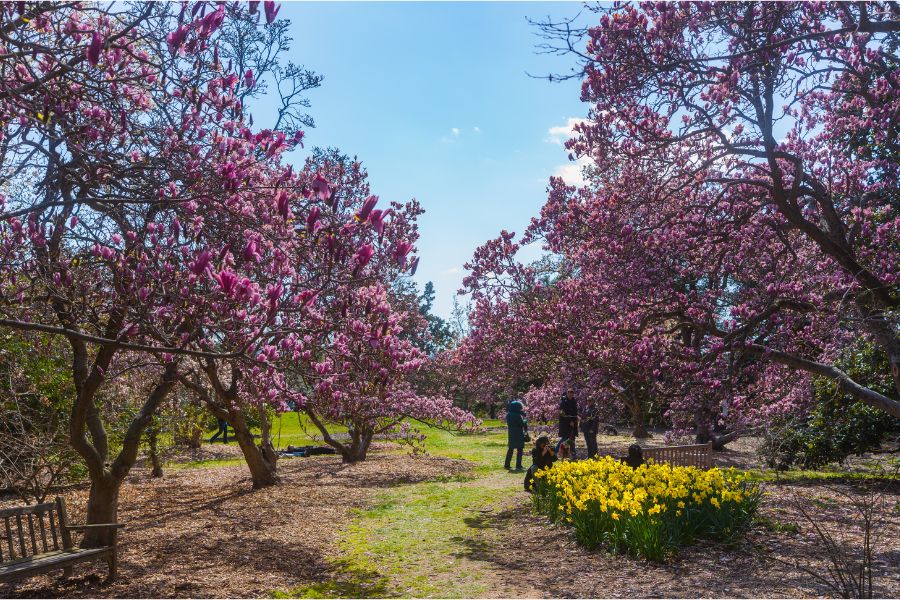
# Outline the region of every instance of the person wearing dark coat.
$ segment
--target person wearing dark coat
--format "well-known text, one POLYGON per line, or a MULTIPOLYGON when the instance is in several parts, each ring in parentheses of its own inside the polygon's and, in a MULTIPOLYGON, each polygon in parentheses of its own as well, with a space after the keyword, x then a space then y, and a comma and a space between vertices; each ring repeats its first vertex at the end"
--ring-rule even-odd
POLYGON ((526 474, 524 482, 524 488, 526 492, 531 492, 533 486, 534 474, 539 470, 551 466, 556 460, 556 455, 555 451, 551 445, 549 437, 545 436, 541 436, 536 440, 535 445, 531 452, 533 463, 526 474))
POLYGON ((216 434, 209 439, 209 443, 213 443, 222 436, 224 435, 223 442, 224 444, 228 444, 228 423, 223 419, 217 417, 217 421, 218 429, 216 434))
POLYGON ((516 453, 516 471, 522 470, 522 459, 527 429, 527 420, 524 411, 523 404, 518 400, 514 400, 509 403, 507 410, 506 420, 508 431, 508 448, 505 461, 505 467, 508 471, 511 467, 511 461, 514 450, 516 453))
POLYGON ((600 421, 596 406, 592 404, 588 408, 580 423, 580 427, 584 437, 587 449, 588 458, 593 458, 597 456, 598 452, 598 443, 597 438, 599 431, 599 427, 600 421))
POLYGON ((568 389, 560 400, 559 427, 559 435, 561 439, 566 440, 571 451, 571 459, 575 460, 575 443, 578 433, 578 408, 574 393, 571 389, 568 389))
POLYGON ((626 457, 622 459, 622 462, 633 468, 637 468, 644 463, 644 460, 641 446, 637 444, 632 444, 628 449, 628 453, 626 457))

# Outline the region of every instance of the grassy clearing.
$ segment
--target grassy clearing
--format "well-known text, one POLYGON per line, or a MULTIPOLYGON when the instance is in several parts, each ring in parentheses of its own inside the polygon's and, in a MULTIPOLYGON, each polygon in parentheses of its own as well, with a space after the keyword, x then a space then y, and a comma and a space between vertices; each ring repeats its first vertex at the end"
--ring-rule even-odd
POLYGON ((474 559, 481 548, 501 532, 485 525, 485 517, 495 510, 494 506, 521 490, 522 473, 506 473, 502 468, 506 445, 506 432, 492 432, 464 435, 428 428, 426 447, 430 455, 470 460, 474 466, 468 475, 393 488, 380 494, 372 509, 358 511, 353 524, 342 532, 338 545, 342 558, 335 562, 335 580, 276 594, 283 597, 477 597, 494 592, 495 581, 482 563, 474 559))
POLYGON ((176 469, 209 468, 242 465, 245 463, 244 458, 230 458, 228 459, 212 459, 181 462, 173 462, 167 463, 166 468, 176 469))
MULTIPOLYGON (((306 415, 290 412, 276 417, 272 422, 272 438, 276 449, 283 449, 290 445, 299 446, 324 444, 322 437, 318 430, 310 421, 306 415)), ((213 458, 190 461, 167 461, 166 466, 173 469, 215 467, 243 464, 243 459, 239 457, 232 458, 213 458)), ((341 425, 329 424, 330 433, 343 434, 347 433, 347 428, 341 425)), ((203 444, 209 448, 217 447, 221 445, 219 441, 210 445, 207 441, 216 431, 212 430, 205 433, 203 444)), ((237 442, 230 434, 228 446, 237 447, 237 442)), ((261 432, 257 428, 252 428, 251 432, 257 435, 261 432)))

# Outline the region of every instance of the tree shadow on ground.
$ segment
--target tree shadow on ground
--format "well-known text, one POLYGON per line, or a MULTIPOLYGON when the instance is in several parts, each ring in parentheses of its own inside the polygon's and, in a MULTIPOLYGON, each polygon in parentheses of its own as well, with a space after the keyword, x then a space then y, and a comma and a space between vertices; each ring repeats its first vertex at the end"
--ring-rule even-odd
MULTIPOLYGON (((121 491, 119 521, 127 525, 120 535, 119 580, 110 584, 101 583, 107 572, 103 561, 76 566, 76 577, 61 581, 57 575, 35 577, 10 585, 0 585, 0 597, 263 597, 278 591, 289 594, 321 596, 372 597, 389 595, 385 577, 333 559, 338 532, 352 518, 354 510, 370 506, 379 489, 454 475, 468 466, 466 462, 441 459, 420 460, 398 455, 378 456, 358 465, 342 465, 336 456, 281 463, 281 485, 252 491, 244 464, 168 471, 161 480, 138 475, 129 478, 121 491)), ((83 487, 65 495, 74 522, 82 523, 88 489, 83 487)))
POLYGON ((337 560, 330 563, 332 570, 327 575, 327 579, 283 592, 274 592, 274 597, 331 598, 382 598, 390 596, 389 579, 376 571, 357 567, 344 560, 337 560))

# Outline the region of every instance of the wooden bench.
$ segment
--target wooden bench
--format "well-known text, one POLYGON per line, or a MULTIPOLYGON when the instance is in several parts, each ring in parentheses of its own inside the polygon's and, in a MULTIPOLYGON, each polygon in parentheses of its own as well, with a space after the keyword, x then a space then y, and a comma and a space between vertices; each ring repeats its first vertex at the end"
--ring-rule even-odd
POLYGON ((712 467, 712 443, 706 443, 706 444, 644 448, 642 450, 642 455, 645 460, 650 459, 657 463, 667 462, 667 463, 678 466, 693 466, 701 468, 708 468, 712 467))
POLYGON ((119 524, 101 524, 77 526, 68 524, 64 500, 58 496, 55 502, 0 509, 0 582, 7 582, 51 571, 62 569, 65 577, 71 577, 73 564, 85 561, 104 558, 108 565, 110 582, 116 575, 117 529, 123 526, 119 524), (82 531, 109 527, 112 531, 111 545, 97 548, 78 548, 73 544, 72 531, 82 531))

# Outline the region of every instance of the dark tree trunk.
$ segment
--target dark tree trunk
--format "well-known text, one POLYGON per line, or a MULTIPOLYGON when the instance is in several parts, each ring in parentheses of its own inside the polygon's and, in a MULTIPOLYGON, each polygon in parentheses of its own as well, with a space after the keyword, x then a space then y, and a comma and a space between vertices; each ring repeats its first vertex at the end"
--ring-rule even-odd
POLYGON ((374 431, 368 430, 358 433, 355 429, 351 436, 351 442, 350 446, 344 445, 339 450, 341 454, 343 462, 350 464, 364 461, 366 459, 368 450, 374 436, 374 431))
POLYGON ((651 436, 646 427, 646 412, 640 391, 632 390, 629 396, 629 408, 632 416, 633 434, 634 438, 643 439, 650 438, 651 436))
MULTIPOLYGON (((97 481, 92 480, 87 507, 86 524, 92 524, 115 523, 117 518, 118 495, 123 480, 109 475, 97 481)), ((86 530, 81 542, 81 548, 91 548, 105 546, 111 544, 112 529, 99 528, 86 530)))
POLYGON ((158 478, 163 476, 163 470, 158 448, 159 432, 157 424, 154 422, 147 429, 149 457, 152 466, 151 475, 153 477, 158 478))
POLYGON ((633 437, 640 439, 644 439, 652 437, 648 430, 643 422, 638 422, 634 424, 633 437))
MULTIPOLYGON (((87 524, 99 524, 114 523, 117 515, 118 496, 121 485, 136 461, 141 439, 156 410, 174 386, 177 380, 178 362, 173 362, 166 366, 164 373, 146 400, 139 413, 130 423, 122 442, 122 448, 112 464, 107 466, 102 462, 106 457, 100 454, 93 444, 88 443, 84 435, 83 422, 79 429, 78 409, 73 409, 72 441, 75 448, 86 461, 91 482, 91 487, 87 507, 87 524)), ((99 528, 87 530, 81 542, 82 547, 88 548, 110 544, 112 530, 99 528)), ((103 428, 98 418, 95 425, 103 428)), ((105 431, 102 438, 105 447, 105 431)), ((90 390, 85 386, 82 391, 90 390)))
POLYGON ((228 410, 226 420, 234 429, 235 435, 251 474, 253 488, 258 489, 278 484, 276 456, 273 450, 270 454, 262 447, 257 445, 247 424, 245 416, 239 409, 228 410))
POLYGON ((271 429, 268 412, 264 406, 260 406, 259 413, 261 434, 259 448, 265 460, 273 466, 274 471, 278 456, 275 451, 271 436, 271 429))

